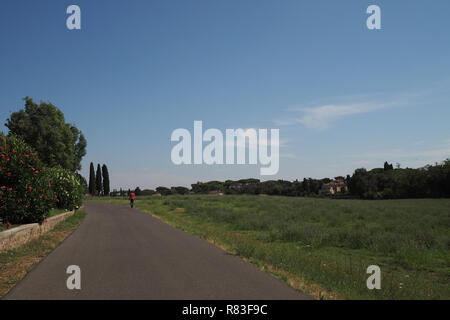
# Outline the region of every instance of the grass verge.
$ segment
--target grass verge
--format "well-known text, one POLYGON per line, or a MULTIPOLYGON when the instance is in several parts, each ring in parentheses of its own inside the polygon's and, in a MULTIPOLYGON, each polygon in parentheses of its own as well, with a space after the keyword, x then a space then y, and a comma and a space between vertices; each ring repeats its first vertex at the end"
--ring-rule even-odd
POLYGON ((58 224, 50 231, 38 238, 31 241, 20 247, 0 254, 0 298, 7 294, 31 269, 45 257, 79 226, 86 214, 84 210, 79 210, 73 215, 58 224))

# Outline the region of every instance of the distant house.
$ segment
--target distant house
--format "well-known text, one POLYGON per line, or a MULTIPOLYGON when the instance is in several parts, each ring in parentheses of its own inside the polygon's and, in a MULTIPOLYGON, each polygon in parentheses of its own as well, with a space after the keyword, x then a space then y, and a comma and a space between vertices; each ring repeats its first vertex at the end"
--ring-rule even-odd
POLYGON ((162 196, 161 193, 155 193, 151 195, 154 197, 161 197, 162 196))
POLYGON ((333 195, 339 193, 345 192, 348 191, 348 188, 345 183, 343 179, 337 179, 339 180, 335 180, 328 183, 324 183, 322 186, 321 191, 322 193, 327 194, 333 195))
POLYGON ((207 194, 212 195, 217 195, 222 196, 223 194, 223 192, 216 190, 212 190, 214 191, 209 191, 209 193, 207 194))

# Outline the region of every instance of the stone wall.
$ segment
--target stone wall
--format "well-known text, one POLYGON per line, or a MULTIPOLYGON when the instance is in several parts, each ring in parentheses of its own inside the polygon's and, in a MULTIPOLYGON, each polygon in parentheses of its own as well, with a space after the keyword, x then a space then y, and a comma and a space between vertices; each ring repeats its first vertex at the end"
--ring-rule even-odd
POLYGON ((62 213, 47 219, 41 224, 35 223, 23 225, 7 230, 0 232, 0 253, 19 247, 24 244, 33 239, 37 238, 41 235, 49 231, 55 227, 59 223, 69 217, 75 213, 75 211, 71 211, 62 213))

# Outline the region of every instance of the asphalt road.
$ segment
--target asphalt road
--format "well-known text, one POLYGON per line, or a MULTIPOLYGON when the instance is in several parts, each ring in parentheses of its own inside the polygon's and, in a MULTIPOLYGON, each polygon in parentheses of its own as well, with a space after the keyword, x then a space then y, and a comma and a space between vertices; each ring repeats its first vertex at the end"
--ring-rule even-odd
POLYGON ((207 242, 190 234, 174 228, 147 214, 132 208, 90 202, 84 205, 88 214, 78 229, 44 259, 20 282, 3 298, 6 299, 190 299, 311 299, 311 297, 296 291, 271 275, 207 242), (68 290, 66 283, 69 274, 65 272, 69 265, 78 265, 81 270, 81 290, 68 290))

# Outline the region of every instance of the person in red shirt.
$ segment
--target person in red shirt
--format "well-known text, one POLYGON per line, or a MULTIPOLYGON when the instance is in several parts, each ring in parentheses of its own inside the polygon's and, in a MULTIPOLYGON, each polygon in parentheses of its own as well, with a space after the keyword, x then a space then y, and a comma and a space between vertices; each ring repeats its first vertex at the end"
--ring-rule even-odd
POLYGON ((134 205, 135 195, 135 194, 136 193, 132 192, 130 194, 130 205, 132 209, 134 205))

